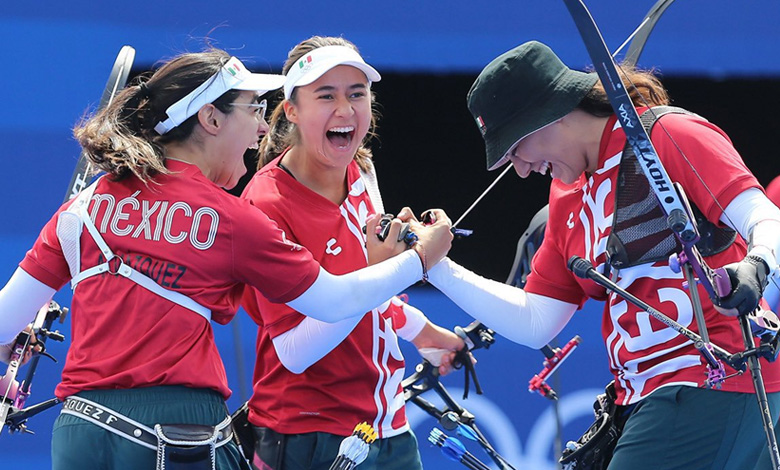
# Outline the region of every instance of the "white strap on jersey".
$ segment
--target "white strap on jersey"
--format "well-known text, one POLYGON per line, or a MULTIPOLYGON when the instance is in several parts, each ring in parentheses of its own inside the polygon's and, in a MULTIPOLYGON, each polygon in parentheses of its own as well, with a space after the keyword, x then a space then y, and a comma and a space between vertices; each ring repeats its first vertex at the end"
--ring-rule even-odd
POLYGON ((169 290, 156 283, 152 279, 123 262, 122 258, 115 255, 108 246, 89 216, 87 209, 99 179, 82 192, 65 211, 60 214, 57 224, 57 234, 66 260, 69 266, 72 278, 71 286, 74 291, 78 284, 85 279, 99 274, 108 273, 125 277, 148 290, 170 301, 195 312, 207 320, 211 321, 211 311, 183 294, 169 290), (82 271, 80 264, 80 237, 85 226, 91 237, 95 242, 106 261, 99 265, 88 268, 82 271))
MULTIPOLYGON (((396 296, 391 299, 383 305, 379 307, 380 311, 384 311, 388 308, 389 302, 393 301, 400 305, 406 317, 407 322, 404 327, 396 331, 399 337, 407 341, 412 341, 420 332, 427 322, 427 318, 422 311, 402 301, 396 296)), ((360 170, 361 175, 368 195, 377 213, 381 214, 385 213, 382 199, 378 184, 378 179, 373 161, 369 160, 370 168, 366 171, 360 170)))
POLYGON ((373 163, 369 159, 370 167, 368 171, 359 170, 365 185, 367 193, 377 213, 384 214, 384 210, 383 201, 379 190, 378 181, 373 163))

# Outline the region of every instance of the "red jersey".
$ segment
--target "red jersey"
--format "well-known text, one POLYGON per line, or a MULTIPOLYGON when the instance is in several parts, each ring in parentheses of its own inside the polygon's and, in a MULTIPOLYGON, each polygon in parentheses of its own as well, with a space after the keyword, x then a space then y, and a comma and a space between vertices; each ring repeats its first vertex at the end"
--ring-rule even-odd
MULTIPOLYGON (((290 301, 302 294, 316 279, 320 268, 307 250, 286 240, 282 231, 260 211, 246 201, 230 195, 206 178, 196 166, 167 159, 166 164, 173 174, 158 176, 148 187, 133 176, 116 183, 105 177, 99 181, 90 205, 90 217, 111 250, 126 263, 167 289, 183 294, 212 311, 212 320, 224 324, 231 320, 237 310, 244 283, 254 285, 276 301, 290 301)), ((192 311, 152 293, 129 279, 105 273, 84 280, 75 288, 71 308, 71 344, 56 395, 61 399, 81 390, 98 389, 122 389, 161 385, 177 385, 218 390, 226 399, 230 394, 223 365, 215 344, 211 324, 192 311)), ((71 275, 56 234, 58 216, 70 203, 66 203, 45 226, 37 241, 20 264, 22 269, 49 287, 59 289, 70 280, 71 275)), ((105 262, 92 237, 84 230, 80 238, 81 270, 105 262)))
MULTIPOLYGON (((567 269, 567 260, 575 254, 591 262, 603 274, 606 261, 606 244, 613 222, 616 180, 621 156, 626 140, 624 132, 613 116, 607 124, 599 146, 599 169, 568 186, 554 179, 551 189, 549 218, 544 242, 533 260, 532 272, 525 287, 526 291, 581 305, 588 297, 606 302, 602 323, 602 330, 620 404, 635 403, 661 386, 674 385, 701 386, 707 376, 705 361, 690 341, 615 294, 609 293, 593 281, 579 278, 567 269)), ((720 129, 700 118, 679 114, 669 114, 661 118, 664 128, 655 125, 651 138, 670 179, 681 183, 688 197, 710 221, 717 223, 722 211, 737 194, 760 185, 747 168, 726 135, 720 129), (706 188, 691 169, 691 164, 706 184, 706 188), (690 164, 680 154, 681 149, 690 164)), ((691 302, 683 285, 683 276, 672 271, 666 261, 620 269, 617 284, 684 326, 697 331, 691 302)), ((711 341, 732 353, 744 349, 737 319, 719 314, 708 300, 707 292, 700 285, 699 292, 711 341)), ((745 242, 740 237, 725 251, 705 259, 710 266, 715 267, 742 260, 746 253, 745 242)), ((780 363, 766 363, 762 359, 767 390, 771 392, 780 390, 780 363)), ((753 392, 750 373, 725 380, 722 390, 753 392)), ((727 373, 733 372, 727 365, 727 373)))
MULTIPOLYGON (((382 439, 408 430, 401 384, 404 373, 404 362, 397 340, 396 330, 404 325, 402 308, 395 303, 386 304, 367 313, 348 336, 335 348, 300 374, 294 374, 282 365, 275 351, 272 339, 301 323, 305 317, 288 306, 272 302, 256 291, 247 290, 243 305, 259 326, 257 340, 257 361, 255 366, 253 395, 249 402, 249 419, 253 424, 287 434, 313 432, 325 432, 346 436, 352 433, 355 425, 364 421, 372 424, 382 439)), ((367 266, 366 237, 362 230, 368 216, 375 212, 356 163, 351 162, 347 170, 349 193, 342 205, 336 205, 303 185, 277 165, 280 157, 259 170, 242 194, 269 215, 285 232, 289 239, 306 247, 327 271, 336 274, 344 274, 367 266)))

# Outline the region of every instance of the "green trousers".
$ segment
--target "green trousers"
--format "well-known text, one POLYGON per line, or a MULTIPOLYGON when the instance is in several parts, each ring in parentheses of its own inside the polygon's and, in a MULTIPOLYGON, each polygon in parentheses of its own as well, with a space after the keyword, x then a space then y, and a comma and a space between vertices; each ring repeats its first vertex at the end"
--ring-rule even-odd
MULTIPOLYGON (((608 470, 717 470, 769 470, 771 466, 757 400, 754 394, 739 393, 680 386, 661 388, 640 402, 626 423, 623 433, 617 445, 608 470)), ((769 401, 773 422, 777 423, 780 406, 780 393, 769 394, 769 401)))
MULTIPOLYGON (((221 396, 215 391, 173 386, 161 386, 130 390, 97 390, 80 392, 76 395, 107 407, 147 426, 153 428, 155 424, 193 424, 216 425, 223 421, 227 415, 227 408, 221 396)), ((53 470, 97 470, 156 469, 156 451, 135 443, 76 416, 60 414, 54 423, 51 448, 53 470)), ((221 470, 239 470, 247 467, 233 441, 217 448, 216 457, 217 468, 221 470)))
MULTIPOLYGON (((267 428, 254 427, 256 439, 255 457, 253 461, 253 468, 263 470, 328 470, 338 455, 343 436, 320 432, 297 434, 281 434, 267 428)), ((413 432, 409 431, 399 435, 384 439, 378 439, 371 445, 368 457, 357 468, 361 470, 423 470, 419 453, 417 440, 413 432)))

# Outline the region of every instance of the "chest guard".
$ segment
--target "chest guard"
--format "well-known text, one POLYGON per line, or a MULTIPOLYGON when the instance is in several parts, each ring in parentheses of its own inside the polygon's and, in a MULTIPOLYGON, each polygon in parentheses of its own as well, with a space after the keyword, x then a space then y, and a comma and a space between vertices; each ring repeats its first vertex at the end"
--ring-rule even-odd
MULTIPOLYGON (((612 229, 607 241, 607 255, 609 265, 618 269, 665 260, 671 255, 682 251, 682 246, 668 226, 667 219, 631 147, 627 142, 622 154, 618 173, 612 229)), ((710 256, 723 251, 735 241, 737 233, 728 227, 721 228, 708 221, 697 207, 691 203, 693 213, 701 238, 695 245, 703 256, 710 256)), ((640 117, 642 124, 649 135, 658 118, 666 114, 673 113, 696 115, 684 109, 670 106, 658 106, 646 111, 640 117)))

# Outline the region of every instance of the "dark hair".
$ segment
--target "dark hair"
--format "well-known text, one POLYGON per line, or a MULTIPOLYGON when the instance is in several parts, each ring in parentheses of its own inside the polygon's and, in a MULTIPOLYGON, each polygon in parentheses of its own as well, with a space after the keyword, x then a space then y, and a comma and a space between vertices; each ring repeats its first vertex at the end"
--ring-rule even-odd
MULTIPOLYGON (((269 132, 261 141, 259 151, 258 170, 278 156, 287 148, 297 143, 299 136, 293 123, 288 121, 284 112, 284 100, 280 100, 271 115, 269 123, 269 132)), ((359 52, 357 48, 352 42, 340 37, 314 36, 299 43, 288 53, 288 57, 283 66, 282 73, 286 75, 289 70, 301 57, 317 48, 336 45, 349 47, 359 52)), ((371 167, 372 152, 367 145, 370 140, 376 136, 377 121, 379 116, 376 106, 374 92, 371 93, 372 112, 369 130, 354 157, 360 167, 364 171, 368 171, 371 167)), ((290 102, 295 102, 297 89, 294 89, 290 98, 290 102)))
MULTIPOLYGON (((143 76, 136 79, 136 84, 121 90, 110 104, 90 117, 83 120, 74 129, 73 133, 97 172, 104 171, 118 181, 133 174, 147 184, 157 174, 169 173, 164 165, 165 154, 164 144, 183 141, 190 137, 197 122, 197 116, 192 116, 164 135, 160 135, 153 129, 158 122, 165 119, 167 108, 216 75, 230 57, 227 52, 213 48, 203 52, 182 54, 163 64, 147 79, 143 76)), ((229 90, 212 103, 223 113, 229 114, 233 111, 230 105, 239 95, 241 91, 229 90)))
MULTIPOLYGON (((621 76, 623 83, 631 98, 632 102, 635 106, 657 106, 670 104, 670 99, 667 92, 659 80, 652 71, 645 71, 623 65, 621 69, 621 76)), ((596 116, 605 117, 615 113, 611 106, 602 83, 599 80, 580 102, 577 108, 596 116)))

